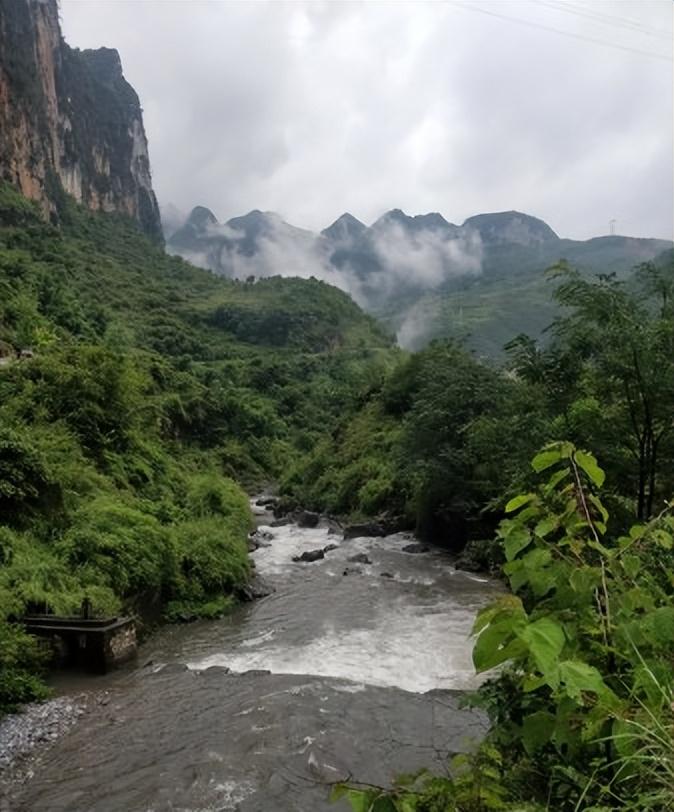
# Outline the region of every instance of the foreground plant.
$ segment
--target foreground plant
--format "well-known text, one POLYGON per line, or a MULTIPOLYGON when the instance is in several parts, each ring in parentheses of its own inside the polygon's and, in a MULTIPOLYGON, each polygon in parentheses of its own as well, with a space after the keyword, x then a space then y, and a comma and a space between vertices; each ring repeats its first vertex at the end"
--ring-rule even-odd
POLYGON ((487 711, 493 728, 477 754, 450 768, 451 778, 421 777, 388 793, 374 788, 344 789, 356 812, 478 812, 495 809, 541 809, 568 812, 625 809, 657 812, 674 807, 672 704, 674 648, 674 524, 667 505, 654 521, 633 526, 625 537, 607 538, 608 513, 597 494, 605 478, 594 457, 565 442, 547 446, 533 461, 533 469, 548 478, 537 490, 511 499, 498 532, 507 559, 503 569, 512 591, 478 614, 473 660, 479 673, 500 668, 470 702, 487 711))

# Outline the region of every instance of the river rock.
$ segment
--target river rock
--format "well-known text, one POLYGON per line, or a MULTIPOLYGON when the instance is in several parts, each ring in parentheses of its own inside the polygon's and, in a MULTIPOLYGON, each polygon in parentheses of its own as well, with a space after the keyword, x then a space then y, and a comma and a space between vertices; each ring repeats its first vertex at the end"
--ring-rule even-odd
POLYGON ((292 523, 292 519, 289 517, 282 517, 284 518, 279 518, 272 521, 269 526, 273 527, 272 528, 284 526, 288 525, 292 523))
POLYGON ((413 543, 409 544, 402 548, 402 552, 413 554, 417 554, 429 552, 429 548, 425 545, 421 543, 413 543))
POLYGON ((338 549, 339 545, 332 543, 331 543, 322 548, 324 553, 327 553, 336 549, 338 549))
POLYGON ((197 672, 198 675, 204 677, 210 677, 217 678, 224 675, 231 673, 231 669, 226 666, 213 665, 202 670, 197 672))
POLYGON ((248 545, 249 553, 261 547, 267 547, 271 546, 271 540, 273 539, 273 535, 268 531, 257 530, 250 534, 248 541, 248 545))
POLYGON ((154 672, 154 674, 158 674, 164 676, 181 673, 189 670, 187 664, 176 662, 163 665, 158 671, 154 672))
POLYGON ((319 548, 319 549, 312 550, 303 552, 300 556, 293 556, 292 560, 295 562, 313 562, 324 558, 325 554, 323 549, 319 548))
POLYGON ((343 572, 343 576, 354 575, 358 575, 362 574, 362 570, 360 568, 356 567, 346 567, 343 572))
POLYGON ((359 553, 347 558, 348 562, 353 563, 358 563, 371 566, 372 562, 368 555, 364 553, 359 553))
POLYGON ((247 584, 239 589, 238 596, 242 601, 251 601, 260 599, 268 596, 275 592, 275 588, 264 580, 261 576, 255 574, 247 584))
POLYGON ((311 510, 301 510, 297 515, 297 523, 299 527, 317 527, 321 519, 320 514, 315 513, 311 510))
POLYGON ((381 574, 380 572, 380 577, 390 579, 394 579, 395 576, 392 573, 388 572, 382 572, 381 574))
POLYGON ((303 510, 297 515, 297 523, 300 528, 316 528, 320 520, 320 514, 311 511, 303 510))
POLYGON ((343 536, 344 540, 363 537, 382 537, 386 535, 386 530, 381 524, 374 522, 369 523, 355 524, 346 526, 343 531, 343 536))
POLYGON ((273 507, 278 501, 276 497, 269 496, 265 496, 260 498, 255 501, 255 506, 266 507, 273 507))

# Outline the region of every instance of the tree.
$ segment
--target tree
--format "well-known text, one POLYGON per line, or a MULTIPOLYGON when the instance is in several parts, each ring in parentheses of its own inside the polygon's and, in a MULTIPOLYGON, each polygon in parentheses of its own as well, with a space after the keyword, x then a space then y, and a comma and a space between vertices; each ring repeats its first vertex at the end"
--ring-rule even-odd
POLYGON ((671 260, 665 267, 652 264, 641 266, 632 278, 621 282, 612 275, 602 275, 589 280, 563 262, 555 269, 560 282, 554 297, 568 312, 553 324, 553 340, 549 348, 541 351, 522 338, 510 346, 515 368, 521 376, 542 385, 551 407, 560 417, 560 433, 607 456, 606 448, 611 449, 607 466, 626 494, 635 500, 637 517, 642 520, 652 515, 660 498, 667 495, 668 478, 674 456, 674 314, 671 294, 673 273, 671 260))

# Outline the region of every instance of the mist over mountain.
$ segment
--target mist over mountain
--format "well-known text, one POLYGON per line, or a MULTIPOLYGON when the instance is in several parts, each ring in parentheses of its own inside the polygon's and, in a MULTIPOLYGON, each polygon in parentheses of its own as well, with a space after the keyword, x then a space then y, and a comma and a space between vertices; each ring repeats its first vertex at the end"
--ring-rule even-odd
POLYGON ((368 226, 347 212, 317 234, 287 223, 277 213, 255 210, 221 224, 210 210, 198 205, 167 241, 167 251, 225 277, 242 279, 278 276, 315 277, 341 288, 393 330, 402 346, 418 348, 437 336, 454 336, 465 340, 481 353, 498 354, 506 342, 522 331, 538 334, 555 314, 545 283, 545 269, 564 258, 587 273, 611 272, 622 275, 640 262, 648 261, 672 245, 666 241, 610 235, 583 241, 562 239, 545 221, 518 211, 476 214, 457 226, 436 212, 411 216, 399 209, 391 209, 368 226))

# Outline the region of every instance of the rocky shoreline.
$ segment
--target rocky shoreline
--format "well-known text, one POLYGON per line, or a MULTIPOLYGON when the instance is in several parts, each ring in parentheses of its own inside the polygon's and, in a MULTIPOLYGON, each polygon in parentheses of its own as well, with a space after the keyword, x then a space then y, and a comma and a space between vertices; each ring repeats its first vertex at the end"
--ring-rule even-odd
POLYGON ((37 761, 47 753, 60 737, 73 728, 82 717, 93 709, 108 703, 108 692, 99 692, 57 697, 41 702, 32 703, 24 706, 20 712, 9 714, 0 720, 0 799, 9 786, 24 783, 33 776, 37 761))
POLYGON ((440 773, 453 753, 465 752, 484 736, 486 725, 482 714, 460 708, 460 693, 447 691, 413 694, 393 688, 354 685, 342 679, 259 672, 232 673, 218 666, 197 671, 174 665, 139 675, 131 690, 113 692, 106 707, 91 707, 98 712, 84 713, 81 723, 68 732, 61 747, 49 747, 31 761, 30 772, 7 788, 4 808, 13 812, 108 812, 119 810, 131 812, 152 809, 237 809, 243 812, 295 812, 309 809, 319 812, 346 808, 328 801, 330 783, 351 777, 385 786, 393 774, 427 767, 440 773))
MULTIPOLYGON (((344 541, 365 537, 374 538, 383 537, 397 533, 412 533, 411 528, 400 518, 386 516, 367 521, 352 523, 344 523, 342 518, 326 515, 299 507, 289 507, 278 497, 268 494, 251 498, 251 503, 258 528, 249 537, 249 553, 271 544, 272 535, 266 531, 260 530, 260 526, 266 524, 273 528, 295 523, 302 528, 328 527, 328 533, 341 536, 344 541)), ((469 541, 459 554, 451 554, 442 546, 413 539, 402 551, 412 554, 424 553, 433 550, 441 550, 449 555, 455 569, 477 574, 498 576, 503 561, 499 542, 494 539, 469 541)), ((319 560, 337 545, 329 545, 321 550, 309 551, 297 558, 297 563, 309 563, 319 560)), ((255 598, 264 597, 271 592, 265 591, 266 586, 259 587, 255 577, 252 581, 255 598)))
MULTIPOLYGON (((111 700, 110 691, 91 691, 74 695, 56 697, 46 701, 25 706, 21 712, 9 715, 0 720, 0 810, 4 809, 2 801, 10 789, 15 790, 30 781, 61 737, 70 732, 82 718, 91 714, 98 715, 111 700)), ((270 545, 273 537, 263 526, 283 526, 293 523, 303 528, 326 527, 335 540, 347 541, 364 537, 382 537, 392 531, 381 522, 375 522, 344 525, 334 518, 305 510, 296 510, 286 513, 274 497, 264 496, 250 500, 258 527, 249 536, 249 553, 270 545)), ((251 581, 238 597, 244 601, 254 601, 273 594, 274 587, 253 570, 251 581)), ((340 545, 328 544, 317 550, 312 550, 293 558, 299 566, 321 559, 340 545)), ((367 565, 372 563, 366 552, 355 552, 345 560, 349 563, 343 575, 362 572, 356 565, 367 565)), ((410 544, 401 550, 410 554, 430 552, 431 548, 417 542, 410 536, 410 544)), ((161 669, 165 678, 171 671, 177 674, 187 670, 187 666, 174 664, 161 669)), ((258 670, 231 675, 239 678, 270 673, 258 670)), ((380 572, 382 578, 394 578, 390 572, 380 572)), ((226 673, 230 669, 214 668, 219 673, 226 673)))

